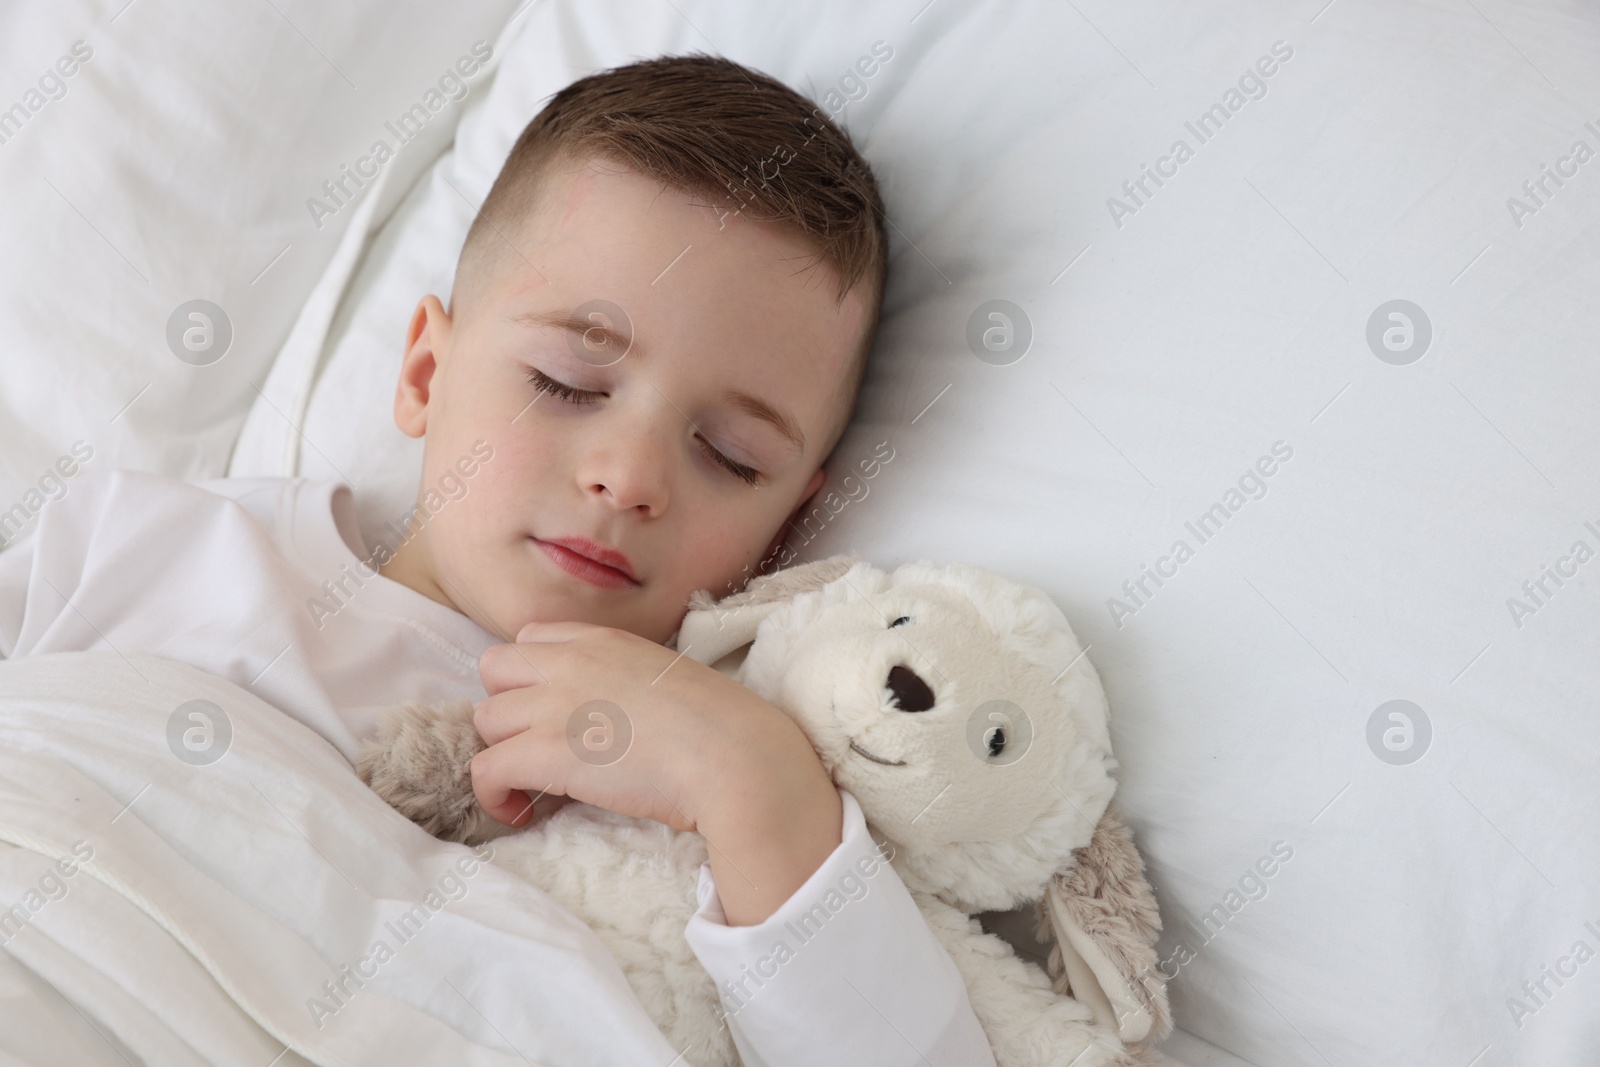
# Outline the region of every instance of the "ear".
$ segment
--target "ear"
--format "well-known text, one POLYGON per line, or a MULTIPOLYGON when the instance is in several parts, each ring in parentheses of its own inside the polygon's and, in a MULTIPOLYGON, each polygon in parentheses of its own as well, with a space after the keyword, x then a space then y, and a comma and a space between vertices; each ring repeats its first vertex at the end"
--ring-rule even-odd
POLYGON ((1055 941, 1047 965, 1057 993, 1068 994, 1091 1007, 1098 1022, 1127 1042, 1164 1038, 1172 1028, 1164 975, 1159 969, 1154 946, 1161 924, 1154 895, 1144 875, 1144 864, 1133 843, 1131 833, 1115 805, 1108 805, 1089 844, 1074 851, 1071 867, 1053 876, 1039 905, 1040 939, 1055 941))
POLYGON ((729 653, 753 641, 760 623, 774 612, 790 603, 797 595, 819 589, 837 579, 862 561, 852 553, 787 568, 751 579, 743 590, 716 602, 707 589, 697 590, 689 599, 689 609, 672 644, 690 658, 711 665, 729 653))
POLYGON ((396 389, 394 408, 395 424, 402 432, 411 437, 422 437, 426 430, 428 409, 435 377, 449 344, 452 321, 436 296, 426 295, 419 303, 408 328, 406 345, 396 389))

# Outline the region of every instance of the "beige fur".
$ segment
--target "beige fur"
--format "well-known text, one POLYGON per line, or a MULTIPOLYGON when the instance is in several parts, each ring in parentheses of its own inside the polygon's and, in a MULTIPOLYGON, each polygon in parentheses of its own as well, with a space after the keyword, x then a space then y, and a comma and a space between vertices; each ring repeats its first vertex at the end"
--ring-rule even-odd
MULTIPOLYGON (((485 747, 473 723, 474 707, 464 699, 435 708, 411 702, 386 710, 374 738, 364 746, 356 769, 364 782, 396 809, 431 834, 444 840, 475 844, 516 832, 513 828, 494 820, 477 804, 471 783, 470 760, 485 747)), ((539 821, 564 803, 566 798, 543 798, 534 805, 534 821, 539 821)))
POLYGON ((1052 943, 1047 966, 1057 992, 1069 996, 1073 990, 1064 969, 1062 947, 1055 935, 1050 902, 1053 897, 1073 922, 1092 938, 1126 981, 1137 1007, 1149 1020, 1137 1037, 1159 1040, 1169 1034, 1172 1026, 1164 982, 1160 981, 1154 944, 1162 927, 1154 895, 1144 876, 1144 865, 1118 808, 1109 804, 1089 844, 1076 852, 1073 865, 1052 878, 1045 897, 1038 902, 1039 940, 1052 943))
MULTIPOLYGON (((1104 690, 1060 611, 1043 593, 975 567, 914 562, 887 574, 847 555, 752 579, 744 591, 719 601, 699 590, 673 643, 691 658, 714 665, 797 719, 839 785, 859 801, 875 836, 893 846, 892 864, 957 966, 1000 1067, 1137 1067, 1151 1062, 1136 1041, 1164 1036, 1172 1024, 1153 946, 1161 922, 1130 832, 1110 800, 1114 786, 1104 690), (1052 943, 1047 973, 983 930, 972 913, 1038 901, 1038 937, 1052 943), (891 668, 914 673, 933 695, 933 706, 911 713, 884 682, 891 668), (852 748, 862 742, 901 758, 893 766, 859 757, 852 748)), ((515 833, 487 818, 472 799, 469 763, 481 746, 465 702, 436 710, 409 703, 389 710, 359 761, 361 777, 399 810, 439 837, 470 842, 497 836, 496 861, 525 876, 586 921, 613 953, 650 1015, 689 1062, 709 1067, 739 1064, 714 988, 682 936, 696 907, 695 883, 707 849, 699 835, 547 797, 526 829, 515 833)))

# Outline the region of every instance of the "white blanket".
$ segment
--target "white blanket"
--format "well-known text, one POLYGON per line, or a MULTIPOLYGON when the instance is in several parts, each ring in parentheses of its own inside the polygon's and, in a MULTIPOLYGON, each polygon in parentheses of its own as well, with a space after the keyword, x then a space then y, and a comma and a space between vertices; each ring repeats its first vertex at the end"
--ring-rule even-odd
POLYGON ((436 841, 385 806, 326 741, 243 689, 193 668, 149 655, 94 651, 0 661, 0 941, 10 958, 0 957, 0 1065, 141 1061, 152 1065, 441 1063, 481 1065, 669 1064, 676 1054, 647 1017, 614 962, 589 928, 530 885, 456 845, 436 841), (199 699, 223 709, 231 735, 223 757, 205 766, 180 757, 183 730, 205 726, 176 709, 199 699))

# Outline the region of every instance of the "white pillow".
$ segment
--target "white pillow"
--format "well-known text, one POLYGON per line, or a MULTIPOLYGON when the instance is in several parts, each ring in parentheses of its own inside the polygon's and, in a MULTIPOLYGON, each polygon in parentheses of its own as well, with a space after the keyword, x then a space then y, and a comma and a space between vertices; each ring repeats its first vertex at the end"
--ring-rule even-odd
POLYGON ((1064 606, 1108 686, 1125 805, 1160 895, 1178 1024, 1252 1061, 1285 1065, 1447 1063, 1479 1067, 1587 1062, 1600 1039, 1600 961, 1575 962, 1574 945, 1600 951, 1600 850, 1579 845, 1593 835, 1600 718, 1592 713, 1600 606, 1571 546, 1600 547, 1597 336, 1600 332, 1600 163, 1572 146, 1600 149, 1600 115, 1573 102, 1600 99, 1600 27, 1593 12, 1481 4, 1187 5, 1171 0, 1129 6, 1016 3, 758 8, 721 2, 582 4, 567 0, 535 9, 497 48, 508 59, 490 92, 468 103, 455 152, 409 195, 353 277, 325 281, 340 306, 311 397, 301 447, 281 423, 256 422, 275 472, 356 478, 368 536, 413 503, 421 448, 394 430, 389 411, 407 316, 422 292, 445 294, 460 241, 513 138, 549 94, 578 76, 647 55, 715 49, 826 100, 830 88, 855 92, 842 117, 878 173, 891 214, 892 263, 879 347, 825 491, 836 494, 794 546, 806 560, 853 549, 885 566, 920 557, 976 561, 1044 587, 1064 606), (880 40, 894 52, 870 80, 843 77, 880 40), (858 462, 893 452, 864 480, 858 462), (994 299, 1022 310, 991 319, 994 299))
MULTIPOLYGON (((8 345, 0 361, 0 544, 21 535, 81 469, 137 468, 196 480, 220 475, 261 380, 354 213, 354 204, 315 219, 307 200, 326 199, 325 180, 358 191, 344 173, 401 117, 477 39, 488 43, 513 9, 513 0, 489 0, 458 12, 419 1, 326 5, 301 2, 183 5, 67 0, 4 6, 0 21, 0 185, 8 205, 0 217, 0 327, 8 345), (204 308, 183 307, 196 299, 221 308, 227 321, 204 308)), ((387 164, 402 190, 448 141, 459 102, 412 120, 423 136, 387 164)))

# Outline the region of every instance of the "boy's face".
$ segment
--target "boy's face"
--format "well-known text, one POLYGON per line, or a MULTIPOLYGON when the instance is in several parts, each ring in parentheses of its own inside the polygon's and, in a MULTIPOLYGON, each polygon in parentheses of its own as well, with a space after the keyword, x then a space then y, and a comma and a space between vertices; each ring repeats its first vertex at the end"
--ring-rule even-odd
POLYGON ((494 267, 446 313, 436 297, 423 298, 412 321, 394 407, 397 425, 410 436, 426 435, 422 489, 457 488, 381 573, 465 614, 508 641, 528 622, 580 620, 623 629, 662 642, 678 628, 690 593, 703 586, 719 597, 739 588, 780 541, 789 522, 823 483, 824 439, 840 413, 835 391, 867 326, 865 300, 858 290, 837 301, 834 276, 800 239, 774 227, 730 214, 723 220, 698 198, 609 163, 583 163, 552 170, 541 185, 539 211, 503 236, 494 267), (596 584, 570 572, 582 563, 547 541, 580 537, 624 554, 634 580, 609 573, 610 584, 596 584), (582 320, 630 336, 614 342, 553 324, 598 301, 622 310, 582 320), (729 393, 741 393, 785 416, 804 439, 802 448, 729 393), (588 395, 584 404, 538 390, 535 373, 588 395), (708 449, 757 473, 754 486, 726 468, 708 449), (459 478, 458 460, 478 461, 485 449, 494 451, 470 478, 459 478))

